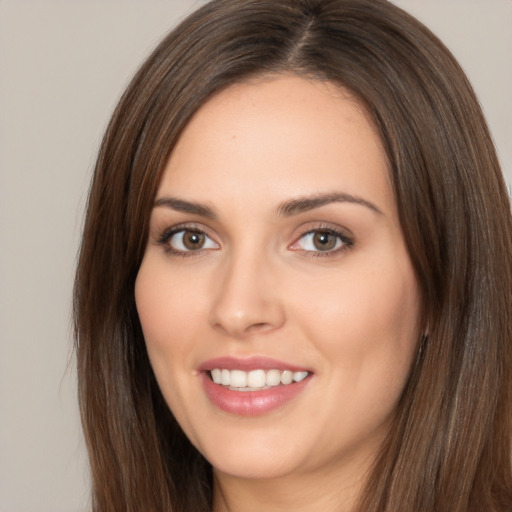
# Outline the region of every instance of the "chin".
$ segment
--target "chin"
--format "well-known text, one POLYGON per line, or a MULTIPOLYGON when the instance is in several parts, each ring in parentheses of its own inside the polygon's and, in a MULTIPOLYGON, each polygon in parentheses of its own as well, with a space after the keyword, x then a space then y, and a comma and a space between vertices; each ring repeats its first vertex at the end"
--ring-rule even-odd
POLYGON ((295 465, 291 462, 280 460, 280 457, 275 455, 268 457, 258 457, 253 454, 251 457, 241 457, 239 454, 237 458, 219 458, 218 463, 212 463, 213 470, 237 479, 263 480, 266 479, 278 479, 286 476, 295 473, 295 465))
POLYGON ((215 440, 208 446, 199 446, 198 448, 216 471, 236 478, 247 479, 266 479, 283 477, 294 472, 303 465, 303 455, 295 444, 291 445, 280 440, 264 438, 248 434, 247 436, 239 436, 235 439, 222 439, 215 440))

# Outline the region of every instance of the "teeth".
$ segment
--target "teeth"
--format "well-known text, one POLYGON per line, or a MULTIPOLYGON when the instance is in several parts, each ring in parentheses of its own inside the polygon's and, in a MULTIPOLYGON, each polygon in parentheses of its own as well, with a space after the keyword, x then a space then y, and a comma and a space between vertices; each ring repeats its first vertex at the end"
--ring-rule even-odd
POLYGON ((221 370, 221 384, 224 385, 230 385, 231 379, 231 372, 228 370, 225 369, 221 370))
POLYGON ((217 384, 221 384, 222 383, 222 379, 221 374, 222 374, 220 369, 215 369, 211 371, 211 375, 213 382, 217 384))
POLYGON ((266 374, 266 385, 269 386, 276 386, 280 384, 281 380, 281 372, 278 370, 269 370, 266 374))
POLYGON ((304 371, 300 372, 294 372, 293 375, 293 381, 298 382, 302 381, 303 380, 308 376, 308 372, 307 371, 304 371))
POLYGON ((309 372, 305 371, 297 372, 293 372, 289 370, 282 371, 274 369, 267 371, 260 369, 247 372, 239 370, 217 369, 213 369, 210 373, 214 383, 230 387, 232 389, 243 390, 247 391, 254 390, 266 389, 270 387, 281 385, 287 385, 293 382, 300 382, 308 376, 309 372))
MULTIPOLYGON (((266 376, 264 370, 255 370, 248 373, 247 378, 247 386, 254 388, 260 388, 265 386, 266 380, 266 376)), ((237 387, 232 383, 231 385, 234 387, 237 387)), ((242 387, 244 386, 237 386, 242 387)), ((241 372, 244 373, 246 372, 241 372)))
POLYGON ((289 371, 283 371, 281 375, 281 384, 285 385, 290 384, 293 380, 293 372, 289 371))
MULTIPOLYGON (((247 386, 248 384, 249 379, 247 373, 243 371, 237 370, 232 370, 230 373, 230 381, 229 385, 233 387, 242 388, 247 386)), ((250 373, 249 376, 250 378, 250 373)))

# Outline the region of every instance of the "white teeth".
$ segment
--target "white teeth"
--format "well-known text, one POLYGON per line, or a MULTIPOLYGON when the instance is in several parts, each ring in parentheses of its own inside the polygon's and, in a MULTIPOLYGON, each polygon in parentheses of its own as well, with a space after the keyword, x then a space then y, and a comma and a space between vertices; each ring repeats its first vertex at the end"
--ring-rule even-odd
MULTIPOLYGON (((248 376, 246 372, 238 370, 232 370, 230 376, 230 386, 238 388, 246 387, 248 384, 248 376)), ((248 385, 251 386, 251 384, 248 385)))
POLYGON ((221 374, 221 370, 219 369, 215 369, 211 371, 211 374, 213 382, 217 384, 221 384, 222 379, 221 374))
POLYGON ((266 374, 266 385, 269 386, 276 386, 280 384, 281 380, 281 372, 278 370, 268 370, 266 374))
POLYGON ((283 371, 281 375, 281 383, 284 385, 290 384, 293 380, 293 372, 289 371, 283 371))
POLYGON ((293 375, 293 381, 298 382, 299 382, 303 380, 307 377, 308 373, 307 371, 304 371, 300 372, 294 372, 293 375))
POLYGON ((221 371, 221 384, 224 385, 229 386, 231 381, 231 374, 230 370, 224 369, 222 370, 221 371))
POLYGON ((218 369, 211 370, 211 377, 214 383, 223 385, 234 389, 247 391, 254 390, 266 389, 270 387, 281 385, 288 385, 294 382, 300 382, 306 378, 310 373, 306 371, 294 372, 287 370, 282 371, 275 369, 267 370, 259 369, 248 372, 238 370, 218 369))
MULTIPOLYGON (((254 388, 265 387, 266 377, 264 370, 255 370, 248 373, 247 380, 247 386, 254 388)), ((235 384, 230 384, 233 386, 235 384)), ((241 387, 243 386, 238 386, 241 387)))

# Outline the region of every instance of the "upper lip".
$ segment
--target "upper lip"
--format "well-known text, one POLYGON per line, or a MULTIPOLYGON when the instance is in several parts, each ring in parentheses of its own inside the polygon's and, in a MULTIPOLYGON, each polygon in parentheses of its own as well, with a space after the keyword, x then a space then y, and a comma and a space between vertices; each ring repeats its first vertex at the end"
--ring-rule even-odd
POLYGON ((268 370, 274 369, 282 371, 289 370, 296 372, 303 371, 310 371, 308 368, 267 357, 262 356, 240 357, 226 356, 208 360, 202 363, 198 368, 199 371, 210 371, 214 369, 222 369, 235 370, 250 371, 259 369, 268 370))

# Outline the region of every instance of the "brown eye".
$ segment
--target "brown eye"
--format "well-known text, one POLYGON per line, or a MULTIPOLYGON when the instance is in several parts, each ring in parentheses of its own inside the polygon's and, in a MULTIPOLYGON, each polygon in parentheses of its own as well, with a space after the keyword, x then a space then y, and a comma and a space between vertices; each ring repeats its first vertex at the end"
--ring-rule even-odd
POLYGON ((201 249, 204 245, 206 237, 203 233, 193 232, 184 232, 183 237, 183 244, 187 249, 192 250, 196 250, 201 249))
POLYGON ((320 232, 313 233, 313 237, 312 241, 315 248, 319 251, 328 251, 332 250, 336 247, 339 237, 334 234, 330 232, 322 231, 318 231, 320 232))
POLYGON ((161 242, 169 247, 174 253, 184 253, 204 250, 205 249, 218 249, 219 245, 203 232, 189 229, 182 229, 171 233, 168 237, 164 237, 161 242))
POLYGON ((353 246, 353 240, 341 233, 334 230, 326 229, 316 229, 308 232, 301 236, 290 248, 293 250, 299 250, 319 255, 322 254, 327 255, 331 253, 336 253, 340 250, 353 246))

